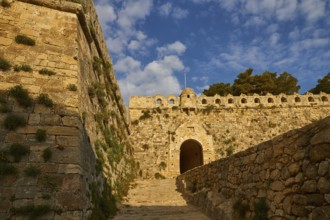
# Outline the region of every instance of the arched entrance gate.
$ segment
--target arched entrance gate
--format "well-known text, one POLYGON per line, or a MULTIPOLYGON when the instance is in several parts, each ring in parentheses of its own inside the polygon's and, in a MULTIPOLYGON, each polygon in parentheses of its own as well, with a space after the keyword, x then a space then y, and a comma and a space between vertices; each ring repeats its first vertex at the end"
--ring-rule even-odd
POLYGON ((190 139, 183 142, 180 148, 180 174, 181 174, 195 167, 203 165, 203 150, 201 145, 198 141, 191 139, 190 139))

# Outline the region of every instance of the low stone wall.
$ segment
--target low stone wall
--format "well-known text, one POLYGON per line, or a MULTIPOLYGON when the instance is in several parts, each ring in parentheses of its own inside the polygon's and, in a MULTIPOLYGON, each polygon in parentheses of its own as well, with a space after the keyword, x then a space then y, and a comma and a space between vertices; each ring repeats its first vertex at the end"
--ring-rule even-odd
POLYGON ((330 125, 330 116, 324 119, 299 129, 290 131, 271 140, 234 155, 191 170, 177 177, 177 186, 189 202, 201 207, 204 212, 213 219, 311 219, 330 219, 330 125))

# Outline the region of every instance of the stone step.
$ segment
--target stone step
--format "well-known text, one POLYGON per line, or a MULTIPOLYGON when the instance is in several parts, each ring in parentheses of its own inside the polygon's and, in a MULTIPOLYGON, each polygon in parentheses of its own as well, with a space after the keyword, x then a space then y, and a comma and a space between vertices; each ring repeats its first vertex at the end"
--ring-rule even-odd
POLYGON ((127 196, 119 207, 119 210, 114 220, 152 220, 187 220, 185 219, 194 220, 209 220, 209 218, 202 213, 197 207, 187 204, 181 195, 181 193, 176 190, 175 179, 166 179, 162 180, 137 180, 131 187, 127 196))

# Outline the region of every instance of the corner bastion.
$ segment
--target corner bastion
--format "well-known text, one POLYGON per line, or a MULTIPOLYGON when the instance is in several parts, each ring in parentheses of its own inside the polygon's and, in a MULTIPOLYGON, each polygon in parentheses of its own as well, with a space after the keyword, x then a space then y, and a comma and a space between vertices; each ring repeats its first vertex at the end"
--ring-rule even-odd
POLYGON ((128 184, 134 176, 134 164, 131 147, 128 138, 130 132, 128 119, 107 48, 92 0, 51 0, 9 0, 0 4, 0 170, 0 219, 98 219, 107 219, 116 212, 116 199, 120 199, 128 189, 128 184))

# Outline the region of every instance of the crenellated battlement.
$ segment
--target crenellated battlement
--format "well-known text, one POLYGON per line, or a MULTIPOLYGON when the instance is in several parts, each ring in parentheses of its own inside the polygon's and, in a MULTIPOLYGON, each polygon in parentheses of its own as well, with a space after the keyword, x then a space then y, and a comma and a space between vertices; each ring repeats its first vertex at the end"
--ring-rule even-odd
MULTIPOLYGON (((211 97, 203 95, 197 96, 193 101, 193 106, 189 106, 190 109, 196 107, 194 108, 201 109, 206 108, 211 106, 214 108, 244 108, 248 107, 252 108, 257 107, 280 107, 303 106, 316 106, 329 105, 330 95, 325 93, 316 94, 308 93, 303 95, 295 93, 297 94, 289 95, 282 94, 276 95, 268 94, 263 96, 255 94, 253 95, 248 95, 242 94, 238 96, 229 95, 225 96, 216 95, 211 97)), ((185 108, 184 104, 189 98, 181 94, 179 97, 173 95, 165 96, 158 95, 152 96, 132 96, 130 99, 129 108, 132 109, 173 108, 171 107, 185 108), (183 98, 187 99, 182 102, 182 101, 183 98)))

